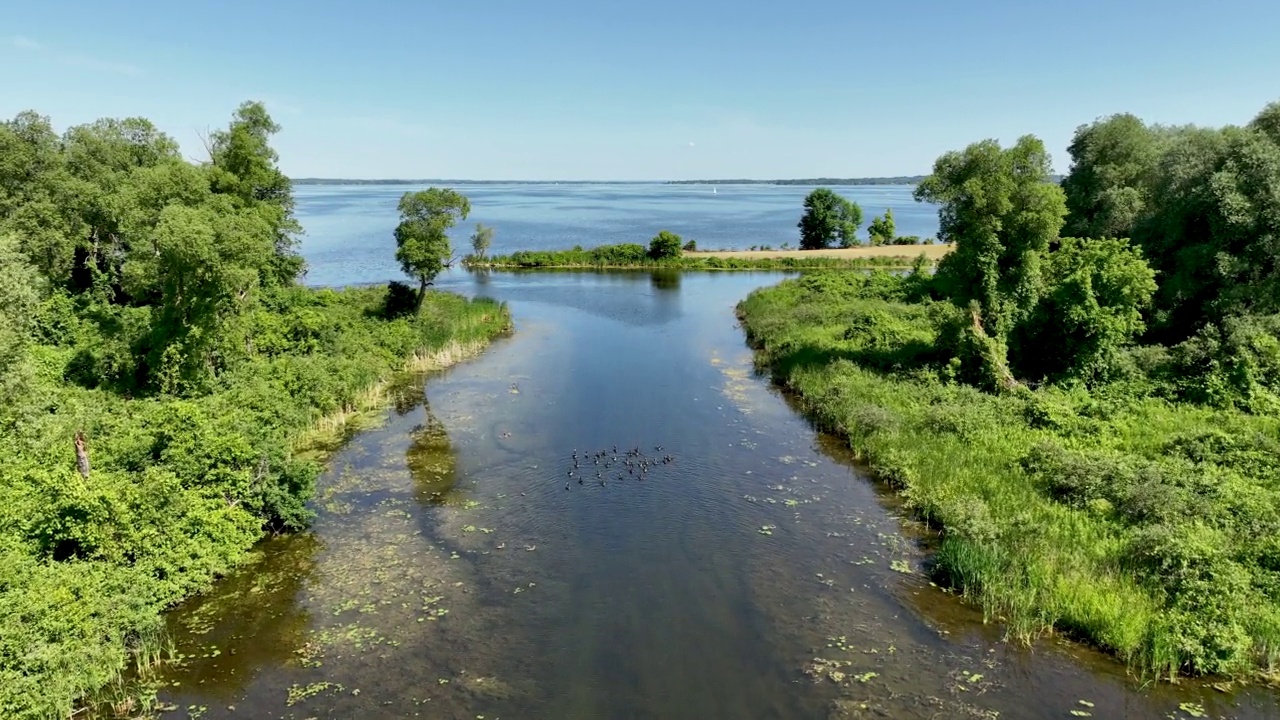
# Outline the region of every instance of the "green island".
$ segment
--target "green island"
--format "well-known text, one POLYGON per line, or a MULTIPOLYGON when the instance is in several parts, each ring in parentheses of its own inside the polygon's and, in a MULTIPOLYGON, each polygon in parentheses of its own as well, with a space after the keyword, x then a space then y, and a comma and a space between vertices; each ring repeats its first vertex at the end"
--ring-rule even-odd
POLYGON ((165 655, 162 611, 234 568, 263 536, 306 527, 314 482, 327 451, 390 398, 404 378, 469 357, 511 327, 505 305, 426 289, 438 268, 422 255, 441 235, 454 208, 425 193, 407 195, 397 238, 401 263, 422 284, 338 290, 303 288, 290 182, 278 169, 270 138, 278 128, 259 103, 245 103, 225 129, 211 133, 206 163, 184 161, 175 142, 144 119, 103 120, 55 134, 47 118, 28 112, 0 124, 0 629, 0 717, 65 719, 86 703, 131 697, 120 684, 165 655))
POLYGON ((759 363, 795 394, 821 427, 843 436, 876 477, 899 492, 916 515, 937 531, 932 576, 981 604, 984 614, 1024 640, 1053 631, 1110 651, 1144 675, 1202 674, 1275 680, 1280 660, 1280 179, 1280 103, 1272 103, 1244 127, 1151 126, 1131 115, 1115 115, 1078 128, 1070 148, 1073 166, 1060 185, 1049 183, 1049 157, 1039 139, 1027 135, 1008 148, 990 139, 944 155, 914 193, 940 205, 941 239, 955 244, 934 273, 811 274, 757 291, 738 306, 759 363))

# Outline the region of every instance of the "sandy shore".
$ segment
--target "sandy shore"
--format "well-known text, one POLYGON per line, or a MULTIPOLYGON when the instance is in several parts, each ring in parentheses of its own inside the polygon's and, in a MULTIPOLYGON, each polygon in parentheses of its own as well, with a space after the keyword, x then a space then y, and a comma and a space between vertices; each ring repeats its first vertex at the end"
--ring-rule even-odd
POLYGON ((821 257, 844 258, 897 257, 915 258, 923 252, 930 260, 937 260, 952 250, 950 245, 933 244, 931 245, 905 245, 869 246, 850 248, 832 248, 820 250, 774 250, 752 251, 744 250, 722 251, 698 251, 685 253, 685 257, 708 257, 753 259, 762 258, 806 258, 821 257))

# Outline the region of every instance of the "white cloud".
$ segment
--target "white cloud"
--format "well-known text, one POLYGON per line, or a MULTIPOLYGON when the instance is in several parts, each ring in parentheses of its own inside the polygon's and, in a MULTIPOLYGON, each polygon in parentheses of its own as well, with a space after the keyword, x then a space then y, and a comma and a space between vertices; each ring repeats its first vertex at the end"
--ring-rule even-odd
POLYGON ((695 142, 691 141, 687 143, 687 147, 692 148, 696 147, 696 146, 695 142))
POLYGON ((50 51, 47 57, 65 65, 93 71, 132 76, 144 74, 140 67, 129 63, 107 60, 85 54, 62 52, 54 48, 47 48, 41 43, 28 37, 17 35, 9 38, 9 42, 12 47, 23 51, 38 52, 50 51))
POLYGON ((62 62, 71 66, 95 71, 132 76, 142 75, 142 70, 136 66, 129 63, 110 61, 79 54, 66 54, 59 57, 62 62))

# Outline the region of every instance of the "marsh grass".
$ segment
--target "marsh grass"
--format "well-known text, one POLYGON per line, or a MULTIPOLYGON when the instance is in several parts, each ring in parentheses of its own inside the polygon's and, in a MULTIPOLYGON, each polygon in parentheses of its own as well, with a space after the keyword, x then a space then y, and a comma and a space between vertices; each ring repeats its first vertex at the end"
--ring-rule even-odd
POLYGON ((946 380, 947 359, 936 352, 938 328, 951 308, 913 297, 910 276, 814 274, 753 293, 738 308, 760 366, 802 398, 802 405, 820 428, 843 435, 877 478, 900 492, 913 512, 937 531, 934 576, 982 607, 986 619, 1004 624, 1010 636, 1025 642, 1045 633, 1058 633, 1110 651, 1141 675, 1174 678, 1180 673, 1275 677, 1280 632, 1280 475, 1280 422, 1275 418, 1169 402, 1142 382, 1094 390, 1048 387, 993 396, 946 380))

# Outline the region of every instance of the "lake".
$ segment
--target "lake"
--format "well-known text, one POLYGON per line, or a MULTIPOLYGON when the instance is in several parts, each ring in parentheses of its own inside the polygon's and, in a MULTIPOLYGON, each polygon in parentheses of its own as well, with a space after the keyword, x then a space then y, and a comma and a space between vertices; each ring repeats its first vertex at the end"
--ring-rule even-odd
MULTIPOLYGON (((629 242, 645 244, 663 228, 697 242, 701 249, 744 249, 757 245, 799 244, 797 224, 803 211, 803 199, 813 188, 798 186, 737 185, 716 186, 640 183, 587 185, 489 184, 451 186, 469 198, 472 209, 469 219, 453 230, 455 253, 470 252, 469 237, 477 221, 496 229, 491 254, 629 242)), ((328 286, 385 281, 401 276, 394 258, 393 230, 398 221, 396 204, 403 193, 424 188, 419 185, 362 185, 340 186, 304 185, 296 187, 297 213, 306 230, 300 247, 309 264, 307 284, 328 286)), ((899 235, 937 236, 937 207, 912 200, 913 186, 852 186, 835 189, 842 195, 861 204, 864 214, 862 238, 872 217, 892 208, 899 235)))
MULTIPOLYGON (((509 302, 517 329, 479 357, 441 374, 404 383, 380 427, 357 434, 336 454, 319 482, 311 531, 263 542, 249 565, 168 615, 182 662, 166 671, 160 700, 182 717, 229 718, 667 719, 900 718, 1099 718, 1277 717, 1276 697, 1260 689, 1222 693, 1198 683, 1140 685, 1109 657, 1051 638, 1028 648, 1003 643, 1000 626, 927 580, 927 532, 905 517, 897 501, 867 479, 839 441, 816 431, 754 365, 733 311, 735 303, 754 289, 783 279, 779 272, 454 273, 442 278, 441 287, 509 302)), ((385 237, 377 254, 360 244, 349 263, 313 256, 313 248, 354 245, 317 227, 391 227, 395 190, 328 189, 319 222, 301 202, 312 269, 338 283, 393 278, 385 237)), ((576 203, 587 190, 537 187, 528 217, 493 202, 489 214, 555 245, 551 206, 576 203)), ((594 189, 593 208, 638 192, 644 209, 628 207, 603 223, 601 241, 625 240, 625 217, 663 217, 643 190, 594 189)), ((588 211, 565 213, 588 229, 588 211)))

